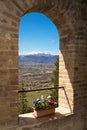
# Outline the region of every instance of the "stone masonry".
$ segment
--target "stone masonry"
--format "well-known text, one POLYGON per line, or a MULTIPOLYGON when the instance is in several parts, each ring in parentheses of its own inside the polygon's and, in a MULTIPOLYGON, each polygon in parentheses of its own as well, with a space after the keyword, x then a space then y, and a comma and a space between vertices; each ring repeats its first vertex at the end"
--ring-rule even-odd
MULTIPOLYGON (((40 12, 44 14, 52 20, 56 26, 59 32, 60 36, 60 43, 59 64, 59 86, 63 86, 65 88, 59 90, 59 106, 61 106, 71 110, 75 114, 79 114, 80 112, 81 117, 84 121, 84 130, 86 130, 87 128, 86 123, 87 119, 87 115, 86 111, 87 107, 87 8, 86 10, 87 1, 85 0, 71 0, 73 1, 67 0, 0 0, 0 126, 1 130, 2 130, 2 127, 6 128, 8 126, 17 126, 18 124, 18 36, 18 31, 21 17, 27 13, 34 12, 40 12)), ((62 130, 66 130, 66 127, 65 129, 62 130)), ((77 120, 76 117, 75 120, 77 120)), ((72 122, 73 118, 71 121, 72 122)))

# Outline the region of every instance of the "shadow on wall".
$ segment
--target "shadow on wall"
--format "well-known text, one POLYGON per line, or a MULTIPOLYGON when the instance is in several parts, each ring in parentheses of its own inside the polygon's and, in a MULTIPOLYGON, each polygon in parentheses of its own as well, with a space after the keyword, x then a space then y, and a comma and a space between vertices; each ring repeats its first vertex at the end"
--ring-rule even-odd
MULTIPOLYGON (((74 112, 76 112, 81 109, 85 109, 86 105, 85 97, 87 96, 86 92, 85 92, 87 84, 86 77, 86 72, 85 74, 86 68, 86 60, 85 56, 87 52, 85 50, 87 46, 84 47, 83 42, 82 42, 78 43, 79 42, 79 39, 77 42, 78 44, 75 43, 75 42, 72 42, 72 40, 69 41, 70 38, 66 38, 66 40, 62 41, 64 43, 61 43, 61 51, 63 58, 65 66, 65 68, 67 71, 70 82, 70 83, 72 87, 71 90, 73 87, 73 108, 74 112)), ((65 89, 64 87, 65 94, 67 97, 67 101, 70 98, 68 92, 69 85, 68 87, 67 84, 67 77, 65 83, 64 81, 64 85, 65 89)), ((68 101, 69 106, 70 107, 72 103, 70 103, 70 105, 68 101)), ((73 41, 74 41, 74 38, 73 36, 73 41)))

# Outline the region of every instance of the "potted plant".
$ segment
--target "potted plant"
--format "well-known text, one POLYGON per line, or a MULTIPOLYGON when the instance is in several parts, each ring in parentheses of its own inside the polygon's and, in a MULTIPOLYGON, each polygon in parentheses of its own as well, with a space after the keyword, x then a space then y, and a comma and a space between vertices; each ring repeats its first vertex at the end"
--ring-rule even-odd
POLYGON ((33 113, 36 118, 39 117, 45 116, 50 114, 54 114, 55 112, 55 107, 57 106, 57 102, 55 100, 54 101, 50 95, 49 96, 45 98, 42 96, 40 96, 42 97, 33 101, 33 105, 34 113, 33 113))

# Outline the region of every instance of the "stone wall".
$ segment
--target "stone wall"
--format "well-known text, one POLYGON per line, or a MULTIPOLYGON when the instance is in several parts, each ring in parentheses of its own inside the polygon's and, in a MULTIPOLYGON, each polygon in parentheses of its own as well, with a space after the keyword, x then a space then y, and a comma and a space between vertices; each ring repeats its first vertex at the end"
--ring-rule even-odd
POLYGON ((30 126, 26 126, 19 129, 20 130, 84 130, 84 121, 78 114, 77 116, 73 115, 72 116, 64 117, 60 119, 57 119, 53 120, 43 123, 31 126, 30 128, 30 126))
MULTIPOLYGON (((74 1, 66 0, 41 0, 4 0, 0 0, 0 118, 0 126, 17 125, 18 123, 18 31, 19 27, 20 19, 23 15, 29 12, 35 11, 40 12, 48 16, 55 24, 59 31, 60 37, 60 45, 59 66, 59 86, 64 86, 64 90, 61 89, 59 92, 59 105, 69 109, 75 113, 80 113, 78 112, 84 110, 84 114, 83 111, 82 113, 84 120, 86 120, 86 116, 85 116, 87 105, 87 70, 87 39, 86 34, 87 36, 87 27, 86 25, 87 21, 86 0, 77 0, 79 1, 73 0, 74 1)), ((85 126, 86 128, 86 123, 85 126)))

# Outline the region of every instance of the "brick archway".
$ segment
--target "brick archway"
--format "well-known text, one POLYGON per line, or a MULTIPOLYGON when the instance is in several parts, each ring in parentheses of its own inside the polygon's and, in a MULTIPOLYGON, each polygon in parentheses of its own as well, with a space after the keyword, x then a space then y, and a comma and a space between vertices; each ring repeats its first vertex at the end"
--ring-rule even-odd
POLYGON ((67 101, 63 90, 59 90, 59 105, 73 110, 75 111, 79 108, 77 107, 83 108, 85 103, 85 98, 86 94, 87 93, 83 94, 85 91, 85 85, 87 84, 86 79, 87 74, 86 73, 83 77, 84 71, 85 61, 86 49, 87 45, 85 45, 81 44, 86 42, 83 37, 84 37, 82 32, 85 27, 85 23, 83 26, 80 19, 80 23, 78 20, 79 17, 81 20, 81 13, 79 10, 81 3, 79 2, 72 2, 68 0, 66 1, 62 0, 60 1, 48 0, 50 1, 44 0, 40 1, 40 0, 9 0, 3 1, 5 0, 1 1, 0 2, 0 33, 0 55, 1 53, 0 72, 1 78, 0 84, 1 96, 0 100, 1 104, 0 113, 3 118, 0 121, 3 124, 12 124, 12 125, 18 122, 18 110, 17 106, 18 98, 18 49, 18 32, 20 17, 27 13, 35 11, 40 12, 44 14, 50 18, 55 24, 59 31, 60 35, 60 46, 59 67, 59 86, 64 86, 68 99, 68 103, 67 101), (82 69, 79 69, 78 65, 80 65, 82 69), (81 86, 82 84, 81 88, 79 89, 80 84, 81 86), (82 60, 82 64, 79 62, 82 60), (83 86, 84 90, 82 89, 81 89, 83 86), (82 92, 82 95, 79 94, 82 92), (85 53, 81 52, 85 51, 85 53), (80 57, 80 53, 82 54, 80 57), (82 59, 83 57, 84 57, 83 61, 82 59), (81 104, 78 103, 81 102, 81 104), (80 30, 81 32, 78 31, 80 30), (77 99, 79 100, 74 100, 77 99), (3 112, 4 109, 4 114, 3 112))

